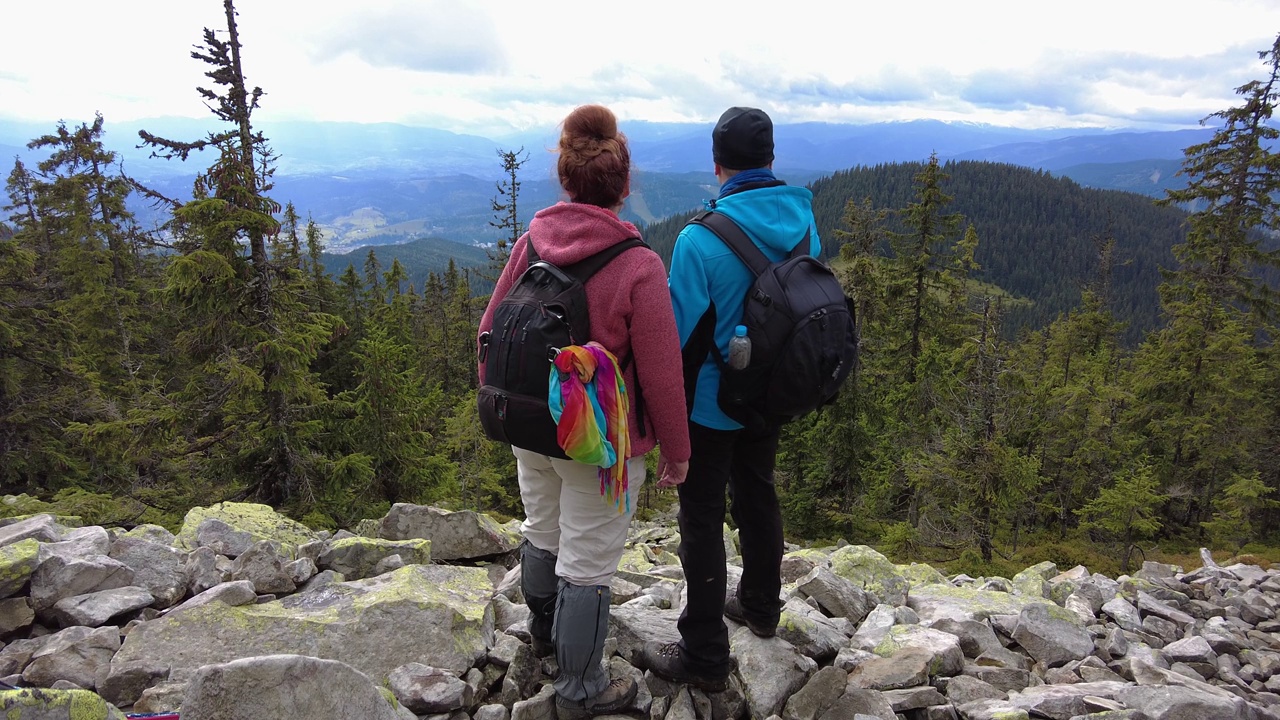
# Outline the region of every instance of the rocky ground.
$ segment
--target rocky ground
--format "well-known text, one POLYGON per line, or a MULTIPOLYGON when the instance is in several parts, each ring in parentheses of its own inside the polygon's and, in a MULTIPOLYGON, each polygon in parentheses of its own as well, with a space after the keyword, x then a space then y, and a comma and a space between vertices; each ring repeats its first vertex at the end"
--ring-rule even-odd
MULTIPOLYGON (((474 513, 398 504, 381 520, 364 521, 357 534, 314 532, 260 505, 225 503, 191 511, 177 536, 160 527, 102 528, 48 515, 0 520, 0 681, 19 689, 0 691, 0 710, 7 719, 85 720, 180 709, 183 720, 289 718, 536 720, 554 717, 554 659, 537 659, 529 647, 519 580, 517 528, 474 513)), ((1280 720, 1280 574, 1249 564, 1219 567, 1203 552, 1204 566, 1191 570, 1148 562, 1135 575, 1116 578, 1041 562, 1011 578, 946 577, 927 565, 896 565, 865 545, 793 550, 784 559, 785 608, 777 637, 764 640, 728 620, 737 667, 727 692, 712 694, 664 682, 628 662, 642 642, 674 640, 683 587, 674 523, 636 523, 616 581, 608 653, 611 673, 635 676, 642 691, 624 717, 675 720, 778 717, 788 720, 1014 720, 1019 719, 1280 720)), ((725 529, 731 588, 739 574, 735 533, 725 529)))

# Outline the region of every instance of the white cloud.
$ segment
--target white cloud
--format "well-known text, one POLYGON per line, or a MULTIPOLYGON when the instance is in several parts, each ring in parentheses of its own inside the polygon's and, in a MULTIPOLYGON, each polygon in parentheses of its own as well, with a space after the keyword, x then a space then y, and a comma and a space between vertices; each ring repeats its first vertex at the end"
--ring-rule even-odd
MULTIPOLYGON (((1234 101, 1233 89, 1264 71, 1255 53, 1270 46, 1280 28, 1280 3, 1268 0, 1083 0, 1059 6, 1001 0, 962 3, 934 0, 889 4, 791 2, 763 13, 748 6, 654 0, 644 4, 587 5, 556 0, 371 0, 358 4, 328 0, 238 0, 239 20, 248 80, 266 90, 262 113, 270 117, 426 124, 453 130, 483 132, 556 123, 575 105, 606 102, 624 119, 711 121, 729 104, 755 104, 770 110, 780 122, 816 120, 855 122, 930 117, 1029 126, 1188 124, 1234 101)), ((218 0, 92 0, 62 0, 55 20, 36 2, 0 4, 0 26, 17 29, 0 48, 0 115, 35 120, 88 120, 98 110, 109 120, 167 115, 199 116, 205 111, 193 88, 206 82, 203 65, 189 57, 204 27, 226 27, 218 0)))

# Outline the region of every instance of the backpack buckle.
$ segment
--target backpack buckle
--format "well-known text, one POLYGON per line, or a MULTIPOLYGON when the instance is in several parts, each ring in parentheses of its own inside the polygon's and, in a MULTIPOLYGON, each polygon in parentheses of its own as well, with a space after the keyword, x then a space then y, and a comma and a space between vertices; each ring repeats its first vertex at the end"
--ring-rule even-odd
POLYGON ((507 417, 508 395, 500 394, 495 396, 495 410, 498 420, 505 421, 507 417))
POLYGON ((756 288, 753 292, 752 299, 767 307, 772 304, 772 299, 769 295, 759 288, 756 288))

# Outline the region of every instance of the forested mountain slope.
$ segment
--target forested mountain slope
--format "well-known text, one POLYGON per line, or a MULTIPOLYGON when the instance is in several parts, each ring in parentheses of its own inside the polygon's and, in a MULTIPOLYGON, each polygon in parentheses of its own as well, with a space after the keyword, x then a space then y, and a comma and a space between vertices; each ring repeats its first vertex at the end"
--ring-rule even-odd
MULTIPOLYGON (((1006 164, 964 161, 946 163, 943 191, 954 199, 945 210, 965 215, 961 230, 971 224, 980 238, 976 258, 981 268, 977 277, 1033 304, 1011 308, 1007 328, 1039 327, 1080 302, 1080 288, 1099 274, 1095 240, 1111 235, 1116 242, 1109 303, 1118 320, 1128 324, 1124 337, 1134 342, 1158 323, 1159 305, 1156 288, 1161 280, 1160 269, 1173 266, 1171 247, 1184 239, 1186 214, 1180 209, 1156 206, 1151 197, 1132 193, 1084 188, 1073 180, 1055 177, 1046 172, 1006 164)), ((849 169, 812 183, 815 212, 826 256, 838 255, 844 209, 848 201, 869 198, 874 207, 901 210, 914 199, 913 179, 924 163, 897 163, 849 169)), ((689 215, 679 215, 648 226, 645 239, 669 262, 673 242, 689 215)), ((898 229, 892 215, 886 229, 898 229)))

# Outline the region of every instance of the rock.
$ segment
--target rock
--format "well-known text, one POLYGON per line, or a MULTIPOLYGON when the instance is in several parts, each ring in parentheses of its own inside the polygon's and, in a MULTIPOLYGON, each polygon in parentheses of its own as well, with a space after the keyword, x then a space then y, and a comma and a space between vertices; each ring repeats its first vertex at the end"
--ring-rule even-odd
MULTIPOLYGON (((907 600, 908 606, 915 610, 924 624, 930 624, 942 619, 982 621, 997 615, 1018 615, 1025 608, 1031 606, 1049 606, 1049 600, 994 591, 955 587, 947 585, 927 585, 913 589, 907 600)), ((1052 606, 1056 612, 1066 614, 1065 610, 1052 606)))
POLYGON ((947 700, 936 688, 929 686, 916 687, 884 691, 882 694, 896 713, 905 713, 936 705, 943 705, 947 700))
POLYGON ((961 717, 965 720, 1031 720, 1026 710, 1015 707, 1007 701, 988 699, 974 701, 956 708, 961 717))
POLYGON ((829 567, 828 557, 824 553, 814 550, 799 550, 786 553, 781 561, 780 572, 783 583, 794 583, 806 575, 816 566, 829 567))
POLYGON ((6 636, 20 629, 30 626, 35 621, 35 615, 27 596, 0 600, 0 637, 6 636))
POLYGON ((844 618, 855 624, 860 622, 878 605, 878 600, 873 593, 868 592, 853 584, 850 580, 836 575, 824 566, 816 566, 805 576, 796 583, 796 588, 806 596, 815 600, 822 611, 831 617, 844 618))
POLYGON ((965 674, 983 681, 1005 692, 1013 692, 1020 691, 1032 685, 1034 676, 1028 671, 1023 669, 1002 667, 991 667, 976 665, 966 666, 965 674))
POLYGON ((313 560, 308 557, 302 557, 285 565, 285 572, 297 587, 305 584, 317 574, 318 569, 313 560))
POLYGON ((916 625, 897 625, 890 629, 883 639, 871 651, 882 657, 892 657, 907 649, 915 649, 927 653, 929 658, 927 668, 929 676, 952 676, 962 673, 964 666, 964 655, 960 648, 959 638, 951 634, 916 625))
POLYGON ((1173 623, 1160 617, 1153 615, 1147 615, 1142 622, 1142 627, 1145 632, 1157 638, 1163 643, 1167 643, 1172 641, 1178 637, 1178 633, 1177 626, 1173 623))
POLYGON ((1055 720, 1069 720, 1073 717, 1087 712, 1085 698, 1092 696, 1107 698, 1115 698, 1117 693, 1128 685, 1124 683, 1104 683, 1080 683, 1064 685, 1041 685, 1010 694, 1007 701, 1015 707, 1026 710, 1030 716, 1055 720))
POLYGON ((1094 651, 1094 644, 1091 636, 1086 631, 1070 622, 1051 617, 1047 608, 1042 605, 1027 607, 1020 615, 1012 637, 1036 660, 1051 668, 1089 656, 1094 651))
POLYGON ((398 555, 401 559, 401 566, 408 564, 430 564, 432 556, 432 541, 423 539, 391 540, 378 538, 353 537, 331 542, 315 564, 321 569, 331 569, 342 574, 346 579, 355 580, 376 575, 375 568, 389 557, 398 555))
POLYGON ((1175 624, 1179 629, 1194 625, 1195 620, 1192 616, 1157 599, 1147 592, 1138 592, 1137 607, 1140 611, 1157 616, 1175 624))
POLYGON ((104 528, 96 526, 71 529, 65 533, 59 542, 42 543, 40 547, 40 563, 53 556, 58 556, 66 559, 85 558, 93 556, 107 555, 110 545, 110 536, 104 528))
POLYGON ((18 640, 10 643, 0 650, 0 679, 20 674, 29 662, 32 654, 41 648, 48 641, 50 636, 18 640))
POLYGON ((178 606, 169 609, 166 614, 176 614, 187 611, 215 602, 234 607, 251 604, 256 601, 257 595, 251 582, 244 580, 220 584, 195 596, 178 606))
POLYGON ((48 514, 39 514, 0 527, 0 548, 30 539, 42 543, 54 543, 62 540, 62 529, 58 524, 53 516, 48 514))
POLYGON ((262 594, 292 593, 297 588, 291 575, 285 568, 286 560, 276 552, 276 543, 269 540, 262 540, 255 543, 241 553, 235 558, 230 575, 232 581, 248 581, 252 583, 256 593, 262 594))
POLYGON ((164 546, 172 546, 176 538, 174 534, 164 527, 153 524, 141 524, 123 533, 116 538, 117 543, 121 538, 137 539, 164 546))
POLYGON ((175 712, 181 709, 182 699, 188 684, 188 682, 168 681, 159 683, 142 691, 141 697, 133 704, 133 713, 150 713, 175 712))
POLYGON ((276 655, 244 658, 222 664, 207 665, 196 671, 185 692, 182 704, 183 720, 249 720, 253 718, 334 718, 335 710, 340 708, 342 717, 370 720, 405 720, 403 716, 367 675, 340 661, 293 655, 276 655))
POLYGON ((511 720, 554 720, 557 716, 555 705, 555 696, 554 689, 551 685, 547 685, 533 698, 516 702, 512 707, 510 716, 511 720))
POLYGON ((221 555, 236 556, 257 541, 266 540, 276 541, 286 556, 293 557, 297 547, 314 539, 314 533, 307 527, 280 514, 267 505, 248 503, 223 502, 209 507, 192 508, 186 515, 182 526, 174 541, 174 546, 182 550, 191 551, 201 546, 209 546, 221 555), (201 524, 208 519, 217 520, 219 524, 214 524, 206 529, 206 543, 199 543, 197 535, 201 524), (226 546, 239 552, 224 552, 213 546, 226 546))
POLYGON ((98 684, 98 692, 112 704, 125 707, 131 706, 138 702, 146 690, 166 680, 169 674, 169 667, 165 662, 151 664, 135 663, 136 664, 110 666, 106 675, 98 684))
POLYGON ((1115 697, 1128 707, 1141 709, 1146 716, 1155 720, 1247 720, 1250 716, 1248 704, 1239 697, 1204 694, 1191 688, 1171 685, 1152 686, 1129 686, 1118 691, 1115 697))
POLYGON ((889 657, 877 657, 858 665, 850 672, 848 682, 850 687, 875 690, 885 690, 911 687, 928 684, 930 667, 935 655, 927 649, 916 647, 908 647, 889 657))
POLYGON ((0 691, 0 717, 27 720, 125 720, 125 714, 99 696, 87 690, 57 690, 33 688, 0 691))
POLYGON ((610 624, 613 638, 617 641, 618 654, 624 658, 633 658, 636 652, 648 641, 663 643, 678 641, 680 637, 677 627, 680 611, 676 609, 660 610, 638 607, 632 604, 615 607, 611 611, 610 624))
MULTIPOLYGON (((787 601, 781 613, 776 635, 795 646, 799 652, 821 663, 830 661, 848 641, 848 637, 835 626, 832 620, 797 598, 793 598, 787 601)), ((736 622, 728 621, 731 632, 740 627, 736 622)))
POLYGON ((896 605, 903 604, 910 586, 908 580, 900 574, 897 567, 883 555, 868 546, 860 545, 850 545, 838 549, 832 553, 829 559, 831 570, 834 574, 851 582, 854 586, 874 593, 886 602, 896 605))
POLYGON ((1101 609, 1102 613, 1110 617, 1122 628, 1126 630, 1139 632, 1143 631, 1142 621, 1137 609, 1128 601, 1120 597, 1116 597, 1106 602, 1101 609))
POLYGON ((73 627, 54 634, 33 653, 30 661, 22 672, 24 684, 47 687, 57 680, 67 680, 82 688, 94 689, 99 670, 105 670, 116 652, 121 647, 119 627, 109 626, 101 628, 73 627))
POLYGON ((897 716, 892 706, 882 693, 872 690, 853 687, 849 687, 843 695, 826 711, 820 716, 818 720, 896 720, 897 716))
POLYGON ((409 663, 393 670, 388 679, 388 685, 399 702, 416 714, 443 713, 470 707, 473 701, 474 691, 470 686, 451 672, 434 668, 418 663, 409 663))
POLYGON ((782 714, 783 720, 814 720, 830 707, 845 693, 849 674, 835 667, 829 666, 818 670, 798 692, 786 701, 782 714))
POLYGON ((1058 574, 1057 565, 1049 561, 1045 561, 1025 569, 1015 575, 1011 580, 1016 593, 1036 598, 1049 598, 1051 586, 1049 580, 1058 574))
POLYGON ((501 697, 503 704, 509 705, 519 700, 527 699, 532 696, 537 688, 538 682, 542 679, 541 664, 532 651, 531 646, 521 643, 516 649, 502 682, 501 697))
POLYGON ((1206 663, 1216 665, 1217 655, 1203 637, 1195 636, 1170 643, 1161 649, 1161 653, 1169 662, 1206 663))
POLYGON ((946 697, 952 704, 957 706, 984 699, 1007 699, 1009 693, 975 677, 965 675, 961 675, 949 679, 946 685, 946 697))
POLYGON ((218 555, 211 549, 207 547, 200 547, 188 554, 185 564, 185 571, 188 578, 188 592, 192 595, 198 595, 223 582, 222 572, 218 568, 218 555))
POLYGON ((477 708, 473 715, 473 720, 510 720, 510 711, 505 706, 498 704, 488 704, 477 708))
POLYGON ((126 535, 119 538, 111 545, 109 556, 130 568, 134 574, 133 585, 146 589, 154 598, 153 606, 159 609, 165 609, 178 603, 187 595, 189 583, 185 558, 173 548, 141 537, 126 535))
POLYGON ((871 611, 859 626, 851 639, 851 644, 856 647, 863 648, 872 648, 879 644, 896 623, 895 607, 887 604, 881 604, 871 611))
POLYGON ((76 626, 98 627, 107 623, 111 618, 149 606, 154 602, 153 596, 146 590, 140 587, 128 586, 89 593, 59 600, 48 613, 61 628, 76 626))
POLYGON ((518 546, 521 538, 486 515, 470 511, 448 512, 433 507, 396 502, 381 522, 379 537, 389 540, 427 539, 432 541, 431 556, 438 560, 452 560, 482 558, 511 552, 518 546))
POLYGON ((965 657, 975 658, 985 652, 1003 647, 990 625, 985 622, 970 620, 954 620, 947 617, 929 624, 930 628, 956 636, 959 641, 961 649, 965 657))
POLYGON ((740 628, 730 636, 731 650, 738 659, 738 672, 745 685, 747 703, 753 716, 768 717, 781 711, 786 701, 804 686, 808 678, 817 668, 817 664, 811 659, 802 655, 792 646, 779 638, 762 639, 755 636, 746 628, 740 628))
POLYGON ((462 674, 484 656, 493 641, 493 618, 488 599, 492 590, 484 569, 434 565, 409 567, 374 578, 333 584, 268 603, 230 607, 218 602, 173 610, 168 615, 133 628, 114 661, 123 663, 165 658, 177 672, 266 653, 297 654, 342 660, 375 677, 384 677, 399 666, 415 661, 462 674))
POLYGON ((20 592, 27 584, 39 563, 39 555, 40 541, 30 538, 24 539, 0 546, 0 598, 8 598, 20 592))
POLYGON ((60 600, 97 591, 132 586, 134 572, 125 565, 104 555, 81 558, 65 558, 55 555, 42 562, 31 577, 31 599, 33 607, 38 614, 51 608, 60 600))

